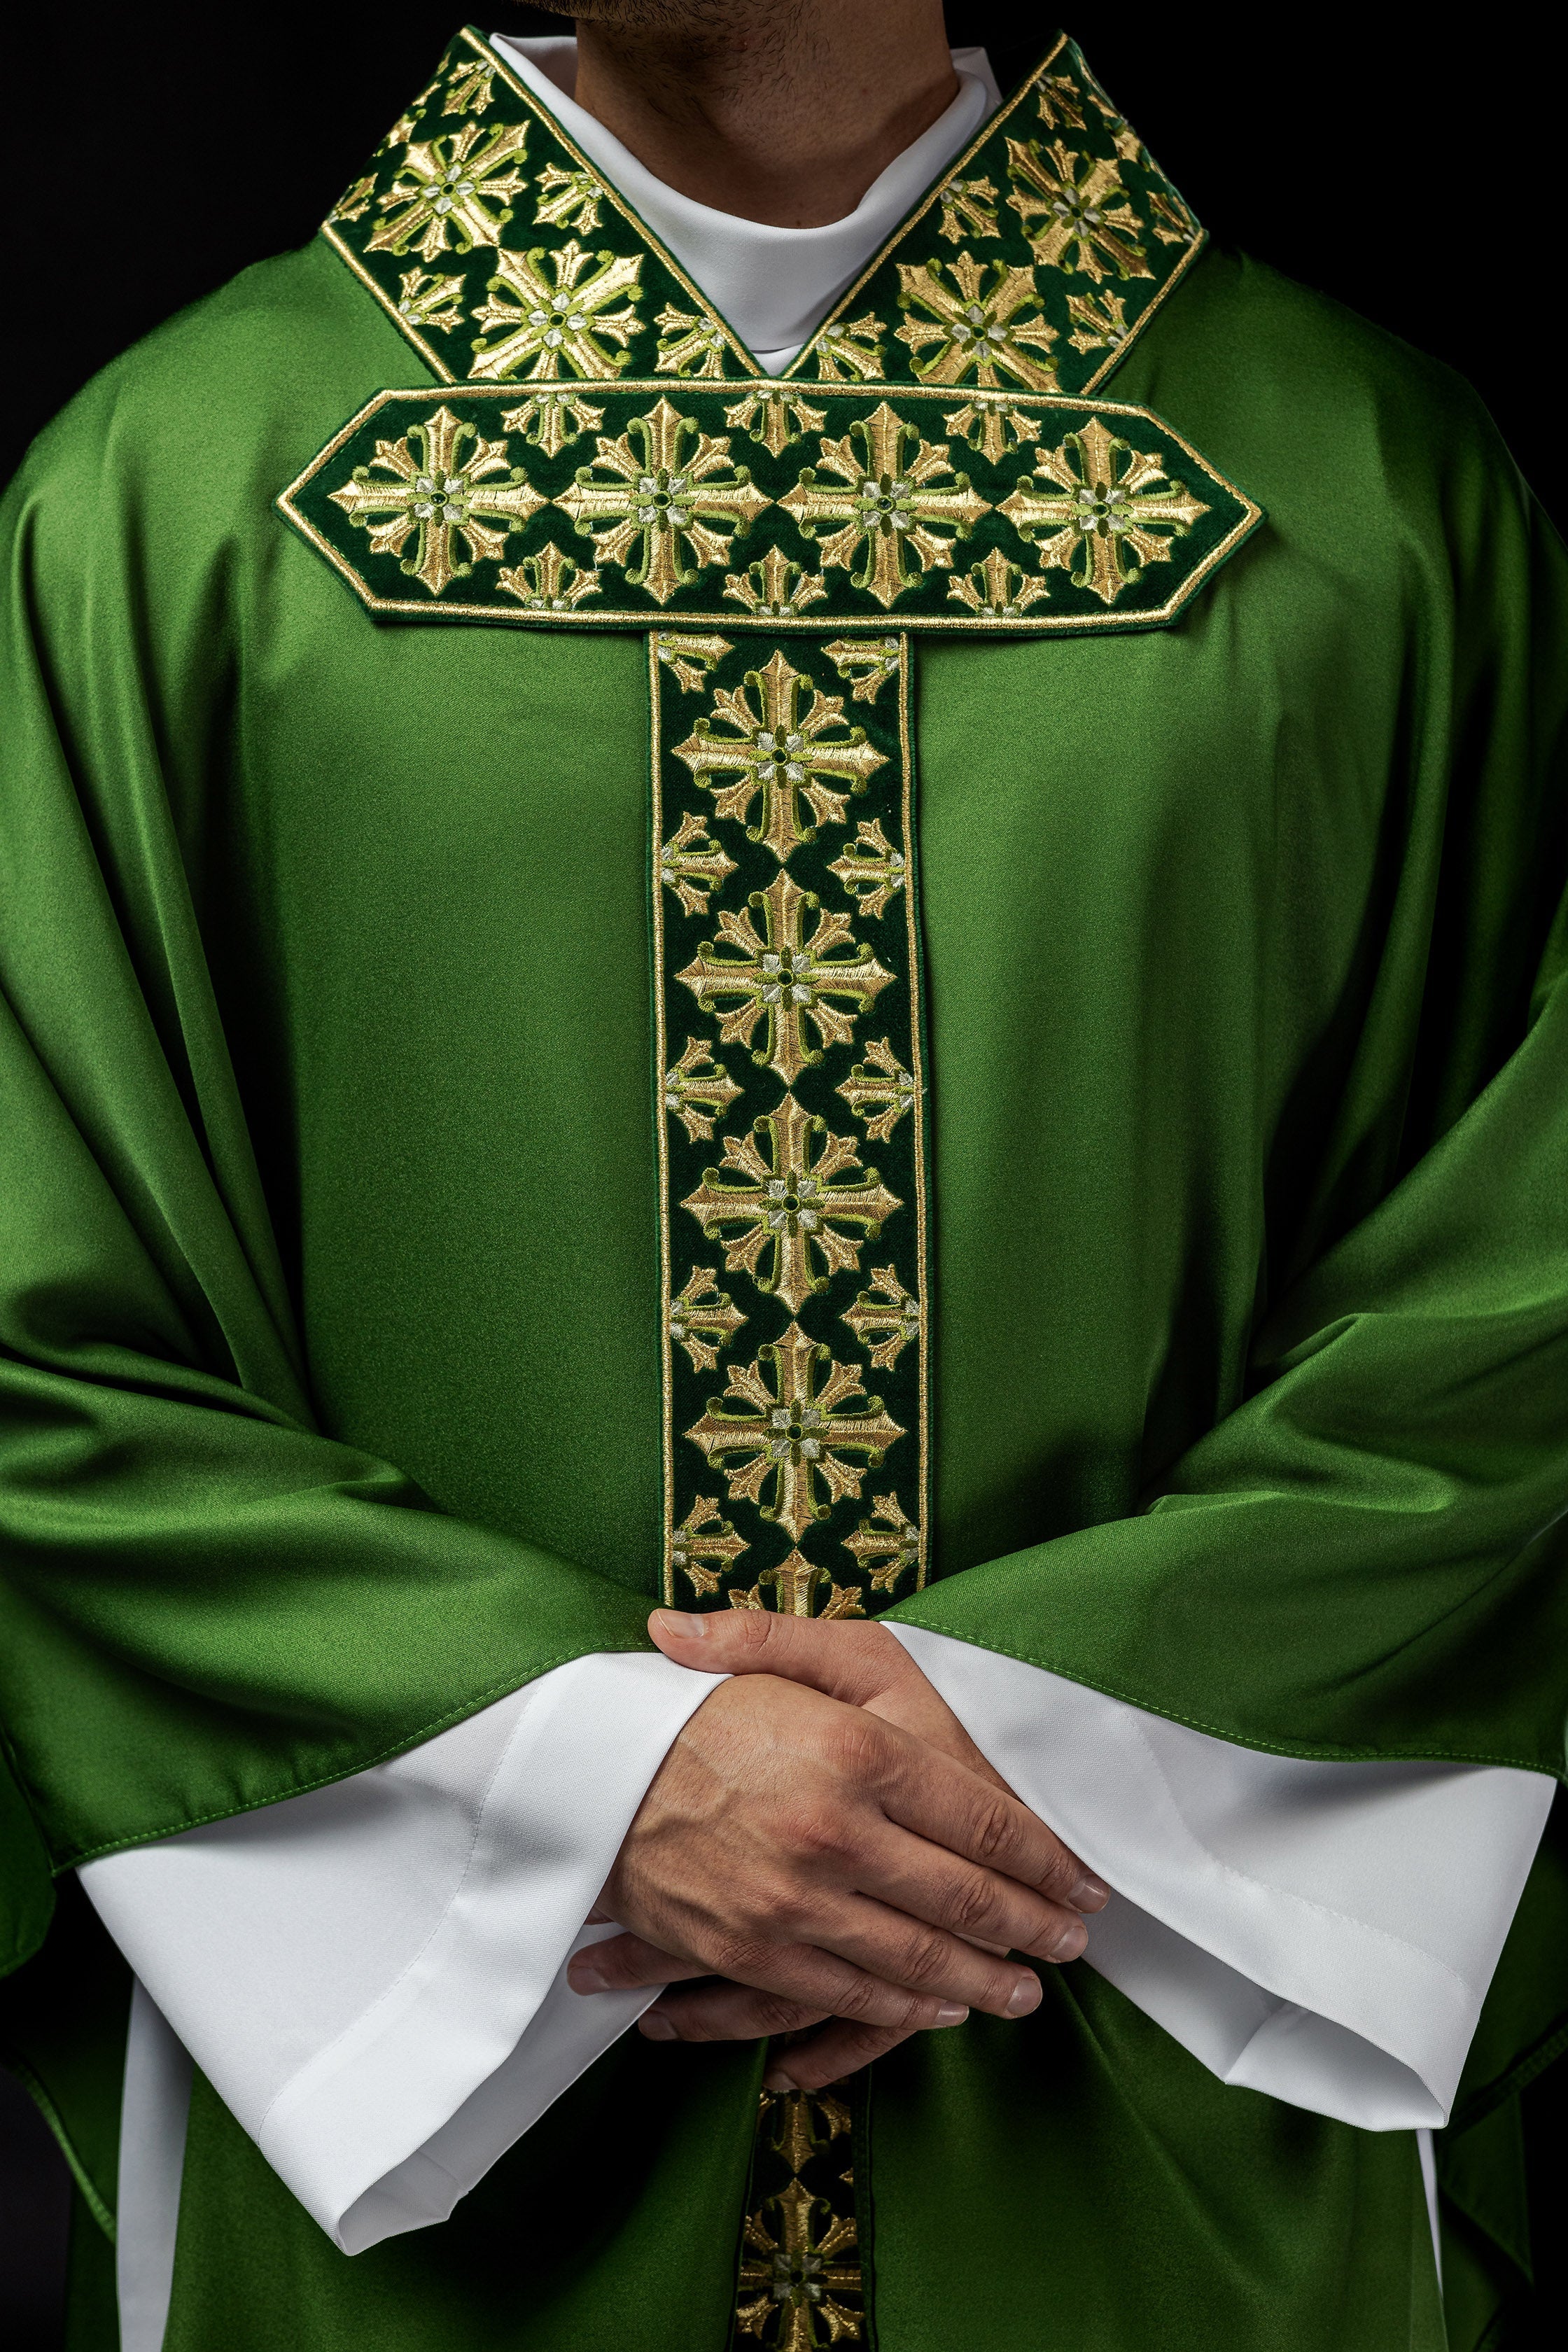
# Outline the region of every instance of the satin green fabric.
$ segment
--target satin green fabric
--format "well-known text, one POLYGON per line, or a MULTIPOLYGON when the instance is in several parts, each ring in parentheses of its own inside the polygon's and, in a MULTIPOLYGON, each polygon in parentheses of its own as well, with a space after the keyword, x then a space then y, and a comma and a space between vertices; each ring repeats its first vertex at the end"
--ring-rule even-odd
MULTIPOLYGON (((364 398, 417 365, 322 244, 247 274, 102 375, 44 438, 10 496, 0 873, 5 1118, 0 1131, 0 1697, 16 1781, 14 1955, 41 1931, 42 1836, 56 1866, 342 1777, 577 1654, 638 1645, 657 1579, 659 1444, 647 1012, 646 683, 639 639, 376 625, 270 509, 273 497, 364 398)), ((894 1613, 1033 1660, 1226 1737, 1300 1755, 1469 1757, 1562 1772, 1567 1604, 1553 1520, 1568 1497, 1562 758, 1564 562, 1468 393, 1443 372, 1260 268, 1210 252, 1148 328, 1110 389, 1157 410, 1265 506, 1270 520, 1173 630, 1119 637, 922 646, 915 718, 933 1096, 936 1585, 894 1613)), ((1107 1987, 1084 1977, 1012 2036, 980 2026, 884 2065, 873 2101, 874 2272, 881 2348, 1436 2346, 1411 2142, 1365 2137, 1220 2087, 1107 1987)), ((528 2221, 526 2142, 446 2230, 343 2263, 205 2100, 196 2105, 174 2342, 250 2346, 331 2347, 395 2342, 377 2278, 437 2277, 417 2346, 582 2352, 606 2311, 637 2346, 721 2344, 689 2301, 739 2222, 712 2170, 752 2120, 744 2053, 636 2078, 634 2053, 596 2068, 551 2127, 582 2199, 528 2221), (501 2284, 452 2254, 504 2207, 522 2234, 491 2242, 501 2284), (242 2294, 228 2231, 241 2195, 263 2272, 242 2294), (637 2185, 602 2228, 591 2187, 637 2185), (611 2143, 570 2136, 612 2096, 611 2143), (291 2270, 334 2285, 289 2303, 291 2270)), ((1498 2092, 1568 2011, 1560 1942, 1510 1967, 1482 2040, 1498 2092)))

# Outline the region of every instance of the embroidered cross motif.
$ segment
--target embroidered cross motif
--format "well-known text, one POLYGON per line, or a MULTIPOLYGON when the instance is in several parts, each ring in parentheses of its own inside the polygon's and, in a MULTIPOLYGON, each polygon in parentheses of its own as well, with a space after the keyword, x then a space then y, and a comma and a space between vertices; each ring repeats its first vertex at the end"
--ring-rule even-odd
POLYGON ((900 308, 928 310, 930 318, 909 318, 897 333, 914 353, 913 371, 922 383, 954 385, 972 373, 981 386, 994 387, 1002 372, 1034 391, 1051 391, 1058 382, 1056 363, 1045 355, 1058 340, 1058 331, 1045 320, 1033 270, 999 261, 985 265, 965 251, 945 265, 933 258, 921 268, 900 265, 900 308), (944 283, 944 268, 954 283, 944 283))
POLYGON ((748 1272, 762 1291, 775 1294, 794 1315, 839 1270, 859 1268, 858 1244, 839 1228, 858 1228, 862 1241, 876 1239, 884 1220, 902 1204, 869 1168, 849 1181, 843 1171, 861 1167, 854 1139, 827 1133, 825 1120, 809 1115, 787 1090, 776 1108, 754 1121, 752 1132, 724 1138, 724 1170, 707 1169, 701 1182, 683 1202, 710 1235, 729 1224, 742 1223, 748 1229, 725 1245, 725 1267, 748 1272), (812 1251, 817 1251, 827 1274, 814 1276, 812 1251))
POLYGON ((919 1339, 921 1332, 920 1303, 900 1280, 896 1268, 891 1265, 873 1269, 870 1290, 859 1293, 854 1306, 841 1317, 863 1347, 876 1338, 878 1343, 870 1349, 870 1361, 876 1369, 891 1369, 905 1346, 919 1339))
POLYGON ((671 1339, 685 1349, 696 1371, 716 1370, 721 1353, 748 1318, 734 1307, 728 1295, 721 1291, 710 1270, 694 1266, 683 1290, 670 1303, 668 1322, 671 1339))
POLYGON ((964 604, 973 612, 994 618, 1013 618, 1049 593, 1050 582, 1043 576, 1028 574, 1007 559, 999 549, 992 549, 981 562, 971 566, 966 574, 955 575, 948 583, 948 597, 964 604))
POLYGON ((731 539, 711 525, 728 524, 732 534, 742 536, 771 500, 752 483, 747 467, 731 467, 729 436, 710 436, 662 399, 645 415, 635 419, 616 440, 600 436, 594 467, 579 467, 574 481, 556 501, 592 540, 601 561, 626 566, 628 579, 663 604, 682 586, 730 554, 731 539), (599 471, 616 478, 607 481, 594 478, 599 471), (634 565, 630 559, 640 546, 640 560, 634 565), (696 447, 683 455, 693 435, 696 447))
POLYGON ((796 388, 790 385, 778 390, 750 393, 725 409, 725 421, 748 432, 750 437, 766 446, 774 457, 806 432, 822 430, 826 422, 826 410, 808 404, 796 388))
POLYGON ((774 1568, 763 1571, 755 1586, 748 1590, 731 1588, 727 1597, 731 1607, 764 1612, 763 1589, 771 1589, 776 1596, 774 1613, 826 1620, 865 1616, 858 1594, 850 1587, 842 1587, 832 1581, 826 1570, 806 1560, 796 1548, 774 1568), (828 1583, 827 1597, 820 1609, 816 1606, 816 1589, 825 1578, 828 1583))
POLYGON ((867 1046, 867 1061, 874 1066, 870 1069, 858 1064, 836 1089, 856 1114, 866 1120, 868 1140, 886 1140, 902 1117, 914 1107, 918 1090, 912 1075, 900 1065, 886 1038, 867 1046))
POLYGON ((603 423, 605 410, 587 402, 573 390, 542 390, 503 414, 501 420, 504 428, 518 432, 550 457, 585 432, 595 430, 603 423))
POLYGON ((858 824, 856 840, 827 868, 840 879, 848 894, 856 899, 864 917, 879 918, 907 878, 905 855, 884 837, 879 819, 858 824))
POLYGON ((796 847, 814 839, 818 824, 844 822, 849 792, 860 792, 887 758, 867 741, 864 728, 844 729, 842 698, 826 695, 776 650, 763 669, 748 672, 741 689, 716 688, 713 715, 737 730, 734 735, 717 735, 708 716, 696 719, 692 734, 670 750, 713 796, 717 816, 743 824, 753 801, 761 796, 759 821, 747 831, 784 863, 796 847), (804 688, 809 688, 812 700, 803 715, 798 707, 804 688), (847 788, 836 791, 826 778, 847 788))
POLYGON ((524 557, 517 565, 500 571, 497 584, 518 599, 525 610, 562 614, 573 610, 584 600, 600 593, 598 572, 595 569, 580 567, 552 541, 535 554, 524 557))
POLYGON ((779 500, 806 537, 819 540, 824 566, 850 569, 864 545, 862 569, 852 572, 853 583, 889 607, 918 575, 906 563, 907 551, 923 571, 951 563, 952 538, 940 536, 928 526, 945 523, 963 538, 991 508, 973 491, 965 474, 953 475, 946 445, 927 442, 884 401, 841 439, 822 441, 822 464, 844 487, 820 482, 816 468, 804 468, 797 485, 779 500), (823 538, 824 525, 841 526, 823 538))
POLYGON ((731 1496, 757 1504, 763 1517, 784 1528, 795 1543, 841 1496, 858 1496, 863 1472, 840 1457, 847 1454, 861 1455, 867 1469, 879 1467, 888 1448, 906 1433, 885 1412, 880 1397, 866 1395, 858 1366, 839 1364, 793 1321, 776 1341, 763 1347, 752 1365, 733 1369, 725 1395, 754 1409, 751 1413, 725 1410, 722 1399, 715 1399, 685 1433, 723 1472, 731 1496), (827 1362, 827 1379, 816 1389, 817 1363, 827 1362), (817 1481, 826 1487, 830 1502, 817 1499, 817 1481), (728 1466, 731 1455, 747 1456, 735 1469, 728 1466), (847 1404, 852 1397, 863 1400, 858 1411, 847 1404))
POLYGON ((843 1013, 830 999, 846 999, 862 1013, 894 976, 849 937, 849 919, 837 911, 819 911, 811 940, 804 940, 805 916, 820 906, 816 895, 801 890, 783 870, 766 891, 751 894, 749 905, 763 913, 766 937, 759 935, 749 913, 720 913, 721 943, 734 952, 721 957, 717 941, 705 941, 697 958, 676 976, 706 1009, 726 999, 739 1000, 721 1018, 721 1040, 749 1045, 760 1022, 765 1022, 766 1051, 752 1053, 752 1060, 772 1069, 787 1087, 823 1055, 806 1040, 808 1021, 826 1046, 853 1042, 854 1016, 843 1013))
POLYGON ((668 1113, 679 1119, 692 1141, 711 1139, 715 1123, 743 1090, 730 1079, 723 1065, 715 1062, 706 1043, 689 1036, 683 1053, 663 1076, 663 1103, 668 1113))
POLYGON ((568 227, 586 235, 600 225, 601 207, 606 200, 604 186, 590 171, 581 168, 563 168, 551 163, 540 172, 535 182, 539 195, 534 216, 536 224, 568 227))
POLYGON ((416 268, 401 275, 397 310, 400 318, 412 325, 433 326, 442 332, 448 332, 462 322, 458 299, 465 283, 460 276, 429 275, 416 268))
POLYGON ((1007 140, 1009 176, 1016 184, 1007 203, 1019 215, 1037 265, 1074 268, 1099 284, 1111 270, 1121 279, 1153 277, 1137 233, 1142 224, 1126 197, 1116 161, 1076 155, 1059 138, 1042 154, 1039 142, 1007 140))
POLYGON ((412 242, 426 261, 433 261, 452 245, 458 254, 499 245, 501 230, 512 216, 509 199, 521 192, 525 179, 512 165, 526 150, 526 124, 501 125, 482 141, 479 124, 470 121, 450 137, 407 142, 397 177, 377 204, 387 215, 367 240, 367 252, 407 253, 412 242))
POLYGON ((905 1571, 919 1563, 921 1549, 920 1528, 907 1517, 894 1494, 875 1497, 871 1519, 861 1521, 857 1530, 844 1539, 844 1547, 853 1554, 861 1569, 869 1569, 871 1590, 892 1591, 905 1571), (876 1519, 886 1523, 882 1530, 873 1526, 876 1519))
POLYGON ((671 839, 659 851, 660 881, 673 891, 684 912, 689 914, 707 913, 711 892, 735 869, 735 864, 705 832, 703 819, 694 812, 687 812, 671 839))
POLYGON ((717 1500, 700 1496, 670 1539, 670 1565, 675 1571, 685 1575, 699 1594, 710 1595, 719 1590, 722 1575, 750 1546, 735 1534, 731 1522, 722 1518, 717 1500))
POLYGON ((823 601, 828 593, 821 574, 807 572, 803 567, 788 560, 775 543, 764 557, 751 564, 742 574, 727 574, 723 593, 725 600, 743 604, 749 612, 780 619, 792 618, 813 603, 823 601))
POLYGON ((527 361, 530 379, 554 379, 566 371, 581 378, 612 376, 628 363, 630 339, 644 330, 635 306, 640 295, 641 257, 591 253, 571 238, 559 248, 500 252, 488 301, 474 314, 484 333, 503 330, 497 342, 476 341, 471 373, 478 379, 499 381, 515 375, 527 361), (607 307, 624 295, 630 298, 619 311, 607 307), (543 266, 548 259, 554 285, 546 282, 543 266), (497 298, 504 292, 516 296, 515 301, 497 298))
POLYGON ((1036 471, 1057 488, 1041 493, 1026 479, 999 507, 1025 538, 1037 541, 1042 565, 1070 570, 1075 585, 1086 588, 1108 606, 1141 578, 1144 566, 1171 560, 1173 537, 1184 535, 1209 509, 1168 477, 1160 459, 1132 449, 1096 417, 1037 460, 1036 471))
POLYGON ((509 535, 547 502, 530 485, 521 468, 507 467, 506 440, 486 441, 443 404, 398 441, 378 440, 372 466, 357 467, 349 481, 330 496, 368 534, 372 552, 400 556, 409 539, 417 533, 416 553, 401 562, 401 570, 420 581, 432 597, 472 570, 472 562, 454 561, 454 541, 460 536, 473 561, 500 559, 509 535), (465 463, 458 463, 458 453, 471 436, 476 446, 465 463), (373 466, 394 478, 384 482, 373 478, 373 466))

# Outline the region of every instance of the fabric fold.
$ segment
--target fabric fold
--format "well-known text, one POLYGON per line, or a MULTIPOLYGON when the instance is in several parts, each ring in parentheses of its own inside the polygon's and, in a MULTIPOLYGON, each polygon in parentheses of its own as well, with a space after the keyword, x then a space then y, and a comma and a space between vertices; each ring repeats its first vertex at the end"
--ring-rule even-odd
POLYGON ((328 1789, 82 1867, 82 1885, 163 2019, 297 2198, 346 2252, 446 2217, 458 2199, 656 1996, 652 1991, 578 1999, 563 1984, 570 1952, 613 1928, 584 1927, 633 1816, 668 1746, 719 1678, 688 1673, 656 1655, 613 1655, 574 1661, 403 1758, 328 1789))

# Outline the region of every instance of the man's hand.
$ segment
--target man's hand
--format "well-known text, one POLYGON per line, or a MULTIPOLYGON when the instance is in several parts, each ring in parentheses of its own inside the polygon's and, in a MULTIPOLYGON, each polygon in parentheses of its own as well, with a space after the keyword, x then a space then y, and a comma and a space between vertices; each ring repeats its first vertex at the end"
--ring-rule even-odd
POLYGON ((715 1976, 728 1980, 668 1995, 642 2021, 657 2039, 759 2038, 841 2020, 772 2069, 769 2085, 815 2087, 839 2077, 915 2030, 960 2021, 972 2004, 999 2017, 1026 2015, 1041 1998, 1037 1978, 1002 1956, 1014 1949, 1053 1962, 1076 1957, 1086 1936, 1078 1911, 1100 1908, 1107 1893, 1000 1780, 900 1645, 877 1625, 800 1621, 752 1611, 692 1619, 656 1611, 649 1626, 659 1647, 678 1662, 735 1675, 693 1715, 649 1789, 604 1893, 604 1907, 630 1932, 581 1953, 569 1973, 580 1991, 715 1976))

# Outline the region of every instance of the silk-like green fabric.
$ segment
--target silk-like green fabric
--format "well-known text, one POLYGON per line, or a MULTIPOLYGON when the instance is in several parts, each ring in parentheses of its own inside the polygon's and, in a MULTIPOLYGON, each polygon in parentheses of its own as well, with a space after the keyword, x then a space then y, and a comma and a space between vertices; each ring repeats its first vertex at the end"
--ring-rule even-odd
MULTIPOLYGON (((639 638, 377 625, 271 510, 271 499, 357 404, 419 363, 322 244, 247 275, 104 374, 43 439, 11 495, 0 842, 0 1423, 4 1712, 16 1780, 13 1956, 42 1931, 40 1832, 56 1866, 350 1773, 574 1654, 639 1644, 657 1576, 660 1423, 647 1012, 646 682, 639 638)), ((1564 562, 1468 393, 1446 373, 1265 271, 1211 252, 1148 327, 1110 389, 1157 410, 1265 507, 1270 520, 1169 632, 921 647, 915 715, 933 1097, 935 1586, 894 1613, 1028 1658, 1230 1738, 1301 1755, 1467 1757, 1562 1772, 1567 1611, 1555 1519, 1568 1497, 1563 791, 1564 562)), ((1410 2141, 1360 2135, 1216 2084, 1109 1988, 1079 1973, 1026 2029, 971 2028, 881 2066, 872 2106, 873 2269, 882 2349, 1237 2346, 1320 2352, 1439 2343, 1410 2141)), ((564 2201, 526 2141, 447 2228, 346 2263, 316 2235, 210 2099, 196 2102, 173 2342, 182 2346, 718 2347, 737 2219, 752 2060, 626 2051, 604 2063, 552 2118, 564 2201), (242 2211, 255 2268, 224 2237, 242 2211)), ((1544 1935, 1507 1961, 1481 2041, 1499 2098, 1523 2054, 1550 2053, 1567 2003, 1562 1941, 1544 1935)))

